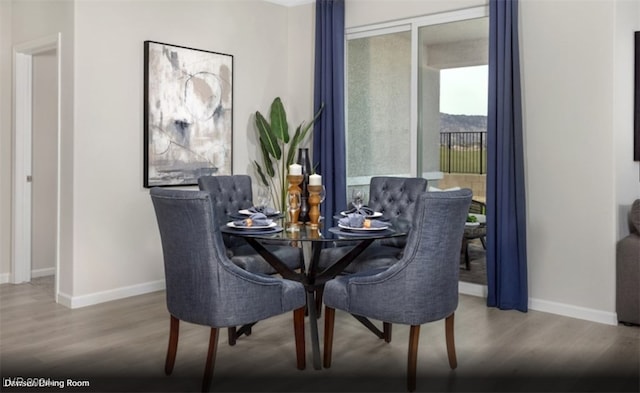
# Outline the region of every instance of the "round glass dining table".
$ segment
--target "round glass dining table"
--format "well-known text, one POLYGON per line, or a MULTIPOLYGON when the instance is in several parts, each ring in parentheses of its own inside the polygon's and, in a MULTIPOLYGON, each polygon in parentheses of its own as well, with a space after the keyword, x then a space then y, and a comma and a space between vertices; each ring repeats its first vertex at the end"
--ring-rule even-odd
MULTIPOLYGON (((298 224, 295 231, 281 220, 275 220, 276 226, 269 228, 254 229, 238 228, 232 224, 222 226, 220 231, 228 235, 244 238, 250 246, 266 260, 283 278, 300 282, 304 285, 307 291, 307 304, 310 326, 314 369, 321 369, 315 294, 317 290, 322 288, 327 281, 337 276, 359 255, 376 240, 393 238, 406 236, 410 228, 410 223, 405 220, 387 220, 387 228, 345 228, 335 225, 322 232, 322 226, 326 222, 320 221, 320 228, 313 228, 307 224, 298 224), (303 251, 305 270, 299 272, 291 269, 265 247, 267 245, 275 245, 297 247, 301 247, 303 251), (322 248, 338 246, 351 247, 349 251, 336 260, 323 263, 324 269, 319 270, 319 262, 322 248)), ((334 220, 341 217, 335 216, 334 220)))

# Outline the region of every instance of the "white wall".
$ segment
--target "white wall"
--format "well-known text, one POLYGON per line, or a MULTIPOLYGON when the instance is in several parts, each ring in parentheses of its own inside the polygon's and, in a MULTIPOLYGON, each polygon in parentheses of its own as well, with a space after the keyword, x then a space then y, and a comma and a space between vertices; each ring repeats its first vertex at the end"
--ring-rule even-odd
MULTIPOLYGON (((289 107, 298 97, 288 97, 288 12, 286 7, 256 1, 122 2, 96 1, 76 3, 76 75, 75 202, 74 296, 76 305, 117 294, 108 292, 128 287, 132 292, 148 290, 163 281, 162 256, 157 226, 147 189, 142 188, 143 114, 143 40, 150 40, 225 53, 234 55, 233 95, 233 173, 253 173, 251 162, 256 153, 253 113, 257 110, 266 111, 275 96, 282 96, 289 107)), ((310 93, 300 88, 299 95, 304 96, 310 93)), ((296 122, 295 116, 290 116, 290 122, 296 122)))
MULTIPOLYGON (((286 102, 292 125, 309 119, 312 106, 313 5, 290 8, 259 2, 134 2, 84 1, 62 6, 62 20, 75 13, 75 23, 55 29, 35 17, 33 26, 24 27, 25 20, 14 21, 14 42, 50 34, 52 30, 63 29, 63 43, 76 32, 76 79, 69 81, 72 64, 63 65, 63 84, 75 84, 74 92, 62 92, 66 100, 75 96, 75 107, 63 109, 63 120, 75 111, 75 124, 66 125, 62 149, 74 154, 65 155, 63 187, 70 192, 64 202, 63 246, 73 245, 73 254, 62 252, 69 268, 60 273, 74 280, 67 288, 71 304, 81 305, 147 290, 162 281, 160 242, 147 190, 142 188, 142 41, 147 39, 234 54, 234 173, 249 173, 256 150, 252 119, 255 110, 266 111, 273 97, 280 95, 286 102)), ((523 0, 521 4, 521 44, 524 105, 530 296, 535 308, 578 315, 583 312, 609 322, 615 310, 615 244, 618 225, 617 206, 638 195, 638 167, 622 155, 632 139, 628 121, 633 121, 627 101, 629 76, 625 74, 630 56, 624 44, 625 31, 638 27, 640 12, 634 1, 550 2, 523 0)), ((485 1, 351 1, 346 1, 347 27, 482 5, 485 1)), ((4 118, 1 142, 7 139, 4 118)), ((4 68, 0 82, 7 79, 4 68)))
MULTIPOLYGON (((286 106, 292 133, 302 121, 307 123, 313 116, 314 61, 315 33, 315 3, 288 8, 288 73, 287 77, 288 85, 286 106)), ((312 147, 312 132, 309 132, 305 142, 299 147, 312 147)))
MULTIPOLYGON (((528 241, 530 297, 539 300, 539 306, 553 308, 563 304, 611 313, 615 312, 615 247, 618 218, 616 196, 621 179, 617 179, 615 141, 624 131, 613 127, 619 118, 633 119, 621 108, 614 108, 614 103, 624 99, 614 87, 614 52, 616 16, 616 3, 604 0, 587 2, 551 2, 525 1, 521 3, 522 49, 528 213, 528 241), (583 226, 584 219, 593 224, 583 226)), ((638 185, 638 178, 628 177, 626 191, 638 185)), ((611 317, 603 314, 604 319, 611 317)))
MULTIPOLYGON (((618 203, 628 203, 640 196, 638 164, 631 161, 632 125, 630 62, 632 58, 629 31, 637 28, 640 21, 637 2, 603 0, 584 2, 520 0, 520 41, 522 68, 527 208, 529 290, 531 308, 615 323, 615 245, 619 223, 618 203)), ((347 0, 347 28, 479 5, 486 2, 456 1, 401 2, 347 0)))

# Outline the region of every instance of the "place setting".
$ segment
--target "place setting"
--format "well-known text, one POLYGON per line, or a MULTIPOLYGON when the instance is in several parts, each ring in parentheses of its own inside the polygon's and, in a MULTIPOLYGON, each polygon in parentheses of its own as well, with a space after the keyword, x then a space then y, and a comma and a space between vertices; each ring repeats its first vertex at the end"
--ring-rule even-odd
POLYGON ((353 208, 348 210, 343 211, 338 215, 334 217, 338 222, 337 227, 330 228, 331 233, 350 236, 367 235, 369 236, 390 231, 391 224, 387 221, 381 218, 383 213, 377 212, 368 207, 364 206, 364 202, 365 196, 363 192, 359 190, 355 190, 352 194, 352 204, 353 208))
POLYGON ((262 188, 258 191, 257 198, 257 204, 254 206, 245 209, 241 209, 236 213, 229 214, 230 217, 234 219, 239 220, 250 218, 255 214, 263 214, 267 218, 273 220, 278 219, 283 217, 282 212, 269 206, 268 205, 270 198, 269 192, 270 192, 268 188, 262 188))
POLYGON ((276 222, 269 218, 263 213, 254 213, 245 218, 232 221, 227 223, 226 226, 228 229, 245 232, 253 232, 262 234, 269 233, 277 233, 283 230, 276 222))

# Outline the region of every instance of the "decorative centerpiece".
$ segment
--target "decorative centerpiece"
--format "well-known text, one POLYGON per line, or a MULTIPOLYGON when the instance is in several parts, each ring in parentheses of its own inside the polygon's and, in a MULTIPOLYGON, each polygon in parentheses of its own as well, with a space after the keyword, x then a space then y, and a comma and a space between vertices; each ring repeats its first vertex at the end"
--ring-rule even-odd
POLYGON ((297 163, 301 165, 302 169, 303 180, 301 187, 302 191, 301 198, 301 206, 299 219, 301 222, 305 222, 309 221, 309 209, 308 200, 309 194, 307 186, 308 186, 309 176, 312 172, 311 171, 311 167, 308 148, 298 148, 298 158, 297 163))
POLYGON ((292 164, 289 168, 289 173, 287 177, 289 185, 287 191, 287 202, 288 222, 287 230, 292 232, 299 231, 299 217, 301 201, 301 193, 302 191, 299 185, 303 181, 302 169, 299 164, 292 164))
POLYGON ((312 229, 317 229, 319 224, 320 211, 319 208, 321 202, 323 198, 321 196, 323 189, 321 176, 317 174, 313 174, 309 176, 309 182, 307 187, 309 192, 309 196, 308 200, 310 208, 309 211, 309 224, 312 229))

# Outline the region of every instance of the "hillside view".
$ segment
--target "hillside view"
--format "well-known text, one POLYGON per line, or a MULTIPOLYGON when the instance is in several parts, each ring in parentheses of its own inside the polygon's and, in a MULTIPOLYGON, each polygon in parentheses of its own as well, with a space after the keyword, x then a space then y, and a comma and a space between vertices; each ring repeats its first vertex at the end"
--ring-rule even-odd
POLYGON ((475 115, 454 115, 452 114, 440 113, 440 132, 485 132, 487 129, 487 116, 475 115))

